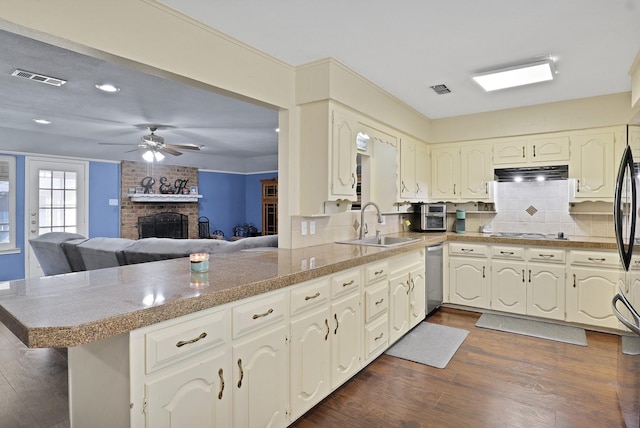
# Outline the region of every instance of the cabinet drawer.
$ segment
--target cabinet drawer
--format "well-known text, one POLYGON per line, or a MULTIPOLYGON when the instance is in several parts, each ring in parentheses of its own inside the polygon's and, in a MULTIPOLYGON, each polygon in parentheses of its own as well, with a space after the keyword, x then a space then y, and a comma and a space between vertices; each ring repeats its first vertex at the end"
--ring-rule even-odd
POLYGON ((288 292, 281 292, 276 294, 260 298, 251 302, 237 306, 232 309, 233 333, 233 339, 237 338, 257 330, 268 325, 272 324, 287 318, 288 310, 288 292))
POLYGON ((525 252, 524 247, 504 246, 500 245, 492 246, 492 257, 495 258, 515 260, 524 260, 525 252))
POLYGON ((453 242, 449 244, 449 255, 456 255, 476 257, 488 257, 488 245, 477 244, 463 243, 453 242))
POLYGON ((527 251, 527 260, 534 262, 559 263, 564 263, 566 258, 566 251, 561 249, 539 248, 528 248, 527 251))
POLYGON ((215 348, 229 343, 231 339, 230 317, 229 310, 223 310, 212 314, 195 318, 191 320, 156 330, 145 334, 145 359, 146 363, 145 370, 147 374, 153 371, 187 358, 202 351, 215 348))
POLYGON ((388 305, 388 285, 386 282, 378 286, 370 288, 365 291, 365 322, 369 322, 381 314, 387 311, 388 305))
POLYGON ((388 276, 389 269, 387 261, 381 262, 373 263, 366 265, 364 269, 365 281, 365 285, 368 285, 385 278, 388 276))
POLYGON ((290 293, 291 303, 291 315, 293 316, 313 307, 328 303, 330 295, 330 281, 328 276, 314 280, 308 281, 293 288, 290 293))
POLYGON ((335 298, 355 291, 359 289, 361 281, 360 276, 360 269, 356 269, 337 274, 332 277, 332 297, 335 298))
POLYGON ((575 251, 570 251, 570 263, 573 265, 579 265, 595 267, 601 267, 618 268, 620 264, 619 256, 617 252, 591 251, 575 251))
POLYGON ((388 317, 386 315, 379 320, 365 327, 365 359, 368 359, 378 353, 387 348, 389 342, 388 323, 388 317))

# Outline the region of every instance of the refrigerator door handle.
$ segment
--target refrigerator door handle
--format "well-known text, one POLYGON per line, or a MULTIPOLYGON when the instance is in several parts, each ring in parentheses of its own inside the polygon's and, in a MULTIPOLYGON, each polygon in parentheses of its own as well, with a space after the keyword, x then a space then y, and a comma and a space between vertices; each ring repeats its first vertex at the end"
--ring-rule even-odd
POLYGON ((640 316, 624 296, 623 294, 619 293, 614 296, 612 303, 612 308, 614 313, 620 322, 633 332, 640 335, 640 316), (629 311, 634 319, 635 324, 630 321, 620 312, 616 306, 616 304, 619 300, 629 311))
POLYGON ((633 252, 636 223, 636 188, 634 176, 634 163, 631 148, 628 144, 625 148, 617 176, 614 197, 614 217, 615 235, 618 249, 624 270, 628 272, 633 252), (628 227, 625 227, 625 219, 629 222, 628 227), (629 196, 631 200, 626 200, 629 196))

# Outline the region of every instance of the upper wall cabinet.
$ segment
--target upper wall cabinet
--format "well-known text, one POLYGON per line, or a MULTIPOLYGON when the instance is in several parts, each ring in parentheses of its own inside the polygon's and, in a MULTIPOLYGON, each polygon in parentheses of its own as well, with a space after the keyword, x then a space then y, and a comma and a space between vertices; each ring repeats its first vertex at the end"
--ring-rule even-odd
POLYGON ((504 165, 523 166, 527 164, 541 165, 566 164, 569 160, 569 136, 561 136, 559 137, 551 137, 525 138, 509 141, 495 143, 493 150, 493 164, 502 166, 504 165))
POLYGON ((404 136, 401 138, 400 151, 400 180, 399 184, 400 194, 400 198, 404 201, 408 200, 418 202, 426 202, 428 197, 429 167, 430 167, 428 146, 424 143, 405 136, 404 136))
POLYGON ((623 145, 627 142, 622 127, 614 129, 610 128, 577 133, 571 136, 571 158, 569 166, 569 176, 575 179, 575 189, 572 194, 574 200, 613 201, 616 167, 614 158, 616 141, 623 145))
POLYGON ((493 196, 491 185, 493 179, 492 148, 491 144, 453 144, 449 145, 440 145, 431 149, 431 200, 445 202, 474 201, 489 201, 493 196))
POLYGON ((350 201, 356 201, 356 186, 357 182, 356 169, 356 137, 358 130, 358 121, 355 115, 331 102, 323 101, 300 106, 301 126, 300 169, 304 172, 300 174, 300 206, 302 214, 314 214, 325 213, 332 210, 345 211, 350 205, 350 201), (325 206, 327 201, 333 202, 329 209, 325 206))

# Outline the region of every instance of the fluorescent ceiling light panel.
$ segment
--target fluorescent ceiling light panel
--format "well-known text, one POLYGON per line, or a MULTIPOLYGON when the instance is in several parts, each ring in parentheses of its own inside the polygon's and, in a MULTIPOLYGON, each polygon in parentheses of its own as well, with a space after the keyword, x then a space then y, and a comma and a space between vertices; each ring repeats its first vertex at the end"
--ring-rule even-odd
POLYGON ((495 71, 472 77, 486 91, 491 91, 546 81, 553 80, 554 71, 552 59, 543 61, 532 63, 495 71))

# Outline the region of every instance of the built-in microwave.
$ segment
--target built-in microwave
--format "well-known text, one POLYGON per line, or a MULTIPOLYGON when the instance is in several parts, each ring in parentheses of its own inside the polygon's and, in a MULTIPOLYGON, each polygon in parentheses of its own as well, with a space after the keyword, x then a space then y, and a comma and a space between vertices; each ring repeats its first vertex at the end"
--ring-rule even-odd
POLYGON ((413 218, 411 223, 411 227, 414 231, 423 232, 442 232, 446 231, 447 225, 446 210, 447 212, 446 204, 428 203, 424 203, 420 204, 413 204, 413 218))

